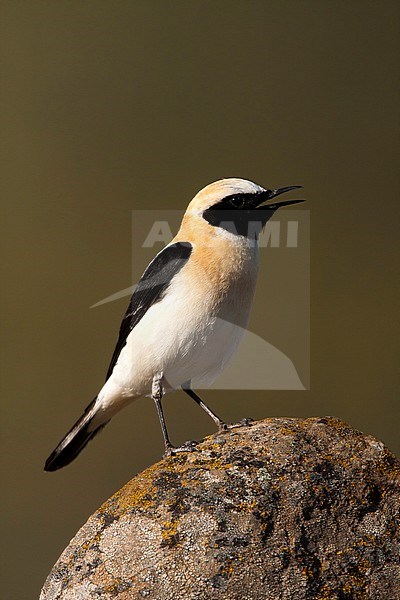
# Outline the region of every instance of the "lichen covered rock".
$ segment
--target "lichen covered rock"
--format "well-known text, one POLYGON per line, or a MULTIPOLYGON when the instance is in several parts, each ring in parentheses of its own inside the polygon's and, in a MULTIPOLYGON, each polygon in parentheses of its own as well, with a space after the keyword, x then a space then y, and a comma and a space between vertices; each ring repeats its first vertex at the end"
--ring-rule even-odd
POLYGON ((133 479, 106 502, 79 531, 53 568, 42 590, 41 600, 115 599, 148 598, 152 600, 236 600, 370 599, 385 600, 400 598, 400 569, 399 520, 400 498, 399 463, 379 440, 362 434, 335 418, 293 419, 274 418, 232 429, 205 439, 193 451, 162 460, 133 479))

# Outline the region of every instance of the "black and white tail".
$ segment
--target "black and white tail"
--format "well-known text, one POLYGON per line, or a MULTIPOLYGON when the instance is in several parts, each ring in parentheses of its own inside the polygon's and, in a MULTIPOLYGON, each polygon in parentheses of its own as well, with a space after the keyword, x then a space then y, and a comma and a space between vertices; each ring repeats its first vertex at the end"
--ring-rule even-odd
POLYGON ((93 424, 93 420, 96 413, 95 406, 97 398, 95 398, 88 406, 83 414, 50 455, 46 461, 44 471, 55 471, 67 465, 75 459, 76 457, 87 444, 109 421, 97 425, 93 424))

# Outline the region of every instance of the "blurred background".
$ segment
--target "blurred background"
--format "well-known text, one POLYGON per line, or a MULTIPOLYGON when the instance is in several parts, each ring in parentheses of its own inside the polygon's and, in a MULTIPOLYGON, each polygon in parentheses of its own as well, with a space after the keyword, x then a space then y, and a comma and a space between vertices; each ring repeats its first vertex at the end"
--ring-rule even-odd
MULTIPOLYGON (((91 304, 132 284, 131 237, 132 210, 183 209, 194 194, 207 183, 222 177, 243 177, 271 187, 303 183, 311 220, 311 313, 310 390, 300 391, 210 391, 202 394, 215 411, 231 421, 244 417, 335 415, 384 441, 393 451, 400 451, 397 367, 400 333, 395 301, 398 293, 398 91, 399 43, 397 27, 398 2, 296 0, 231 1, 42 1, 4 2, 1 9, 2 81, 2 293, 2 529, 2 596, 8 600, 36 599, 47 573, 72 536, 98 506, 131 477, 160 458, 163 440, 151 400, 139 400, 119 415, 71 466, 54 474, 43 473, 43 461, 100 388, 128 298, 90 309, 91 304)), ((213 423, 180 392, 166 399, 166 413, 174 442, 200 438, 213 431, 213 423)), ((270 300, 288 315, 297 297, 281 298, 278 280, 261 278, 249 329, 275 335, 266 315, 270 300)), ((268 251, 263 254, 261 270, 268 273, 268 251)))

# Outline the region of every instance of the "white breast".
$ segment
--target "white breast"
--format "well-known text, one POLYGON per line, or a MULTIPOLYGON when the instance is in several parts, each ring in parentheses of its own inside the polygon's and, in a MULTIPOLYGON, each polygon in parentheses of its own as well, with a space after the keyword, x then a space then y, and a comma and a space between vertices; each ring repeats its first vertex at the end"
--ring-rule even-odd
POLYGON ((155 374, 163 373, 170 388, 175 389, 191 379, 193 388, 200 384, 203 388, 212 384, 226 365, 238 346, 247 323, 254 293, 258 266, 258 249, 248 249, 248 255, 225 280, 224 290, 216 289, 215 281, 193 262, 187 265, 175 276, 165 296, 150 308, 128 337, 126 346, 122 350, 109 382, 103 389, 103 394, 110 390, 112 397, 121 396, 128 398, 150 394, 152 381, 155 374))

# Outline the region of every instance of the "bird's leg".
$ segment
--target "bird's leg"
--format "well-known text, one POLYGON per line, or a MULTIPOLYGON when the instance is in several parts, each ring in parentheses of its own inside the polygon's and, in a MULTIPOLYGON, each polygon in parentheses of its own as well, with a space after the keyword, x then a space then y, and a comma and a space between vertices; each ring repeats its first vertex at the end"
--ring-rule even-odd
POLYGON ((165 391, 162 382, 163 374, 159 374, 154 376, 152 384, 152 392, 151 396, 155 403, 161 427, 164 440, 165 451, 164 456, 170 456, 172 452, 173 447, 169 439, 167 430, 161 401, 165 393, 165 391))
POLYGON ((164 457, 168 457, 179 452, 192 452, 197 443, 195 442, 187 442, 179 447, 174 447, 170 441, 167 430, 161 401, 165 393, 165 390, 163 384, 163 373, 154 376, 152 384, 152 393, 151 395, 155 403, 161 427, 163 435, 165 448, 164 457))
POLYGON ((218 427, 218 432, 223 432, 228 430, 227 424, 214 413, 201 399, 190 387, 190 382, 182 386, 183 391, 187 393, 208 415, 212 418, 218 427))

